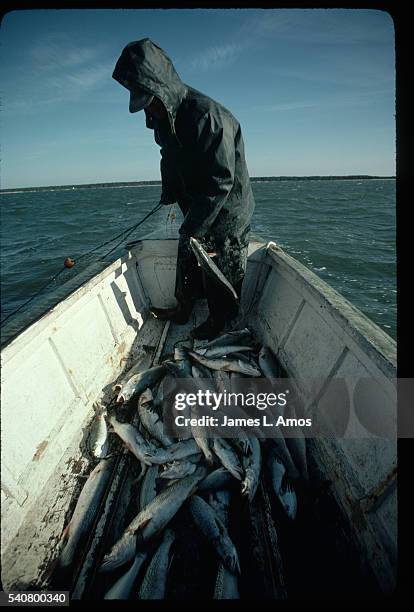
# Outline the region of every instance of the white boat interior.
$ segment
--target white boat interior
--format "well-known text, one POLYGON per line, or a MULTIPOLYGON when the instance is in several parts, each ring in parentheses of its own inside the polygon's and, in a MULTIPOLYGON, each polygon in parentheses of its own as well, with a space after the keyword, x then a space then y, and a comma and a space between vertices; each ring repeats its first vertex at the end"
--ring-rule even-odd
MULTIPOLYGON (((188 329, 206 319, 206 304, 201 300, 187 325, 179 326, 155 319, 149 312, 149 306, 173 307, 177 240, 144 239, 136 242, 127 253, 80 287, 6 345, 2 351, 1 423, 2 583, 4 589, 45 588, 58 543, 67 520, 68 509, 81 485, 79 476, 88 470, 89 459, 82 454, 82 441, 94 414, 92 405, 132 362, 143 345, 153 347, 153 364, 170 352, 177 340, 188 338, 188 329)), ((315 402, 306 406, 309 380, 320 380, 316 403, 333 404, 331 379, 342 376, 376 378, 381 401, 392 406, 395 401, 396 342, 317 276, 273 243, 251 242, 242 299, 245 322, 261 342, 272 349, 288 376, 295 378, 307 413, 315 410, 315 402)), ((375 578, 379 591, 390 592, 395 588, 397 548, 396 440, 356 437, 308 440, 308 451, 330 488, 339 512, 347 523, 348 534, 360 555, 361 562, 375 578)), ((75 587, 81 597, 86 581, 81 575, 75 587)))

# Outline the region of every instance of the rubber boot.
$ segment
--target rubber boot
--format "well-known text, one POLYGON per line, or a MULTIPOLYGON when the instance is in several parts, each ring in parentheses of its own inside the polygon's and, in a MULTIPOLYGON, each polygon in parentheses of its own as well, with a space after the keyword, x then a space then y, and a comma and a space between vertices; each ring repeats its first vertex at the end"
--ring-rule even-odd
MULTIPOLYGON (((204 278, 207 300, 209 308, 209 316, 206 321, 191 331, 190 334, 194 339, 204 340, 205 339, 210 340, 218 336, 228 322, 232 319, 237 316, 239 309, 239 300, 237 301, 227 294, 223 292, 222 288, 209 277, 205 274, 204 278)), ((242 283, 242 279, 234 288, 240 299, 242 283)))
POLYGON ((179 324, 183 324, 187 323, 190 317, 192 310, 193 306, 193 302, 191 301, 184 304, 180 303, 175 307, 164 309, 152 307, 150 310, 154 316, 158 319, 163 320, 170 320, 175 323, 179 324))
POLYGON ((181 236, 179 240, 178 249, 176 271, 176 275, 175 296, 178 303, 176 307, 166 309, 156 308, 151 308, 151 311, 155 317, 161 320, 170 320, 175 323, 180 324, 184 324, 188 322, 190 316, 196 299, 204 296, 204 290, 202 282, 201 269, 198 267, 196 259, 190 248, 188 241, 185 237, 181 236))

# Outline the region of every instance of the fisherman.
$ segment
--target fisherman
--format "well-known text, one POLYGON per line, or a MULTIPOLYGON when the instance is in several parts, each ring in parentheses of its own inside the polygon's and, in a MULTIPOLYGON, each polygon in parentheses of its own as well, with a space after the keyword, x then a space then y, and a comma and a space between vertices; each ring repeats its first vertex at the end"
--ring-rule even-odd
POLYGON ((240 300, 243 279, 245 274, 250 223, 255 204, 244 154, 244 144, 239 123, 224 106, 182 82, 167 54, 148 38, 128 43, 123 50, 113 72, 113 78, 130 91, 129 111, 133 113, 144 109, 147 128, 154 130, 154 139, 161 148, 160 166, 162 183, 161 203, 168 205, 178 203, 184 217, 179 233, 175 296, 178 305, 171 309, 151 309, 156 317, 182 324, 188 321, 196 299, 205 296, 209 307, 209 318, 191 332, 192 338, 207 339, 215 337, 238 312, 239 301, 222 292, 217 281, 201 272, 190 246, 190 237, 195 237, 208 253, 235 290, 240 300))

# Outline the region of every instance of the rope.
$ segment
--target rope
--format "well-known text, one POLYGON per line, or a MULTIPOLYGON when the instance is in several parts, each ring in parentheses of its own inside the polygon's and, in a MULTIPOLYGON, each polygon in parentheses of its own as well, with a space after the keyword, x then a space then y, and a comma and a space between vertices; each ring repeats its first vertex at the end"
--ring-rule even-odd
MULTIPOLYGON (((162 208, 163 204, 159 203, 142 219, 137 223, 118 234, 115 237, 100 244, 89 251, 82 254, 75 260, 78 261, 86 257, 101 248, 113 242, 122 236, 121 240, 110 250, 102 256, 102 258, 106 257, 111 253, 118 248, 121 243, 136 229, 152 215, 162 208)), ((23 308, 38 296, 63 273, 67 269, 65 266, 60 270, 39 289, 35 294, 0 321, 0 326, 4 324, 7 320, 19 312, 23 308)))

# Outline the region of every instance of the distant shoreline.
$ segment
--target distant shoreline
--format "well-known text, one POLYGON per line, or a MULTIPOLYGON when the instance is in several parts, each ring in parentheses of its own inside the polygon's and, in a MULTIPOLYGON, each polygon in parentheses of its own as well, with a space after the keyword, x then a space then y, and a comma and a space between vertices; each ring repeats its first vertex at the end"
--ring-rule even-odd
MULTIPOLYGON (((115 182, 110 182, 87 184, 78 184, 54 186, 26 187, 4 189, 0 189, 0 193, 5 194, 9 193, 24 192, 59 191, 82 189, 105 188, 120 188, 131 187, 154 186, 161 186, 161 181, 152 181, 115 182)), ((381 176, 359 175, 349 175, 347 176, 284 176, 252 177, 250 179, 252 183, 284 181, 301 181, 330 180, 350 180, 395 179, 395 176, 381 176)))

